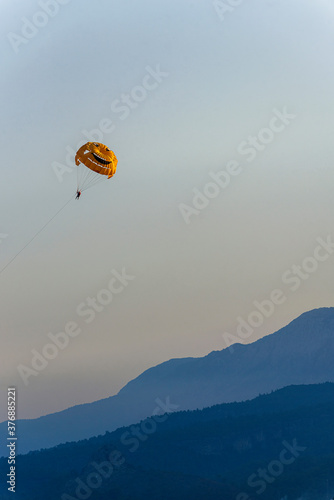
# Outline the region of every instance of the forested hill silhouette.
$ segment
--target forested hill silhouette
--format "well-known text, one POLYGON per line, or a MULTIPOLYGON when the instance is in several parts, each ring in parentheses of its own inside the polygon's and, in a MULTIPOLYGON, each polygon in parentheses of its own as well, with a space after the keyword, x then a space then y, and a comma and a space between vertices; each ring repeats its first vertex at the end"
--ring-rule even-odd
MULTIPOLYGON (((247 345, 235 344, 232 351, 227 348, 220 351, 215 351, 202 358, 173 359, 149 369, 130 382, 115 396, 92 403, 73 407, 66 410, 36 419, 19 421, 20 431, 20 452, 25 453, 31 450, 51 447, 60 443, 87 438, 140 420, 156 412, 168 411, 168 406, 181 410, 202 408, 225 402, 244 401, 279 388, 294 384, 315 384, 334 380, 334 308, 320 308, 303 314, 288 325, 276 332, 247 345)), ((0 431, 5 435, 8 423, 2 423, 0 431)), ((7 452, 4 445, 0 450, 3 457, 7 452)))
MULTIPOLYGON (((88 440, 67 444, 17 457, 16 467, 19 472, 20 500, 71 500, 80 498, 126 500, 150 500, 174 498, 180 500, 187 498, 215 500, 220 497, 229 500, 249 500, 260 495, 263 500, 271 500, 311 498, 328 499, 325 495, 334 493, 334 383, 327 383, 319 385, 290 386, 247 402, 223 404, 200 410, 179 412, 165 415, 152 426, 152 418, 88 440)), ((0 489, 0 498, 4 500, 12 498, 4 480, 0 489)), ((0 462, 0 473, 4 478, 8 468, 7 460, 2 458, 0 462)))

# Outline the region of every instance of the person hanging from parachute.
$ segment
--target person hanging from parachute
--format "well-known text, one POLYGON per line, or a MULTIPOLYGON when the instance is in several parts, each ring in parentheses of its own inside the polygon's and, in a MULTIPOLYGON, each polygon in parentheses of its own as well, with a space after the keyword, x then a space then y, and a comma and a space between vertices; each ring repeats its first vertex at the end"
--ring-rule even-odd
POLYGON ((105 178, 106 175, 109 180, 115 174, 118 161, 114 153, 106 146, 100 143, 92 142, 86 142, 77 152, 75 158, 75 162, 78 168, 77 171, 77 191, 75 199, 79 199, 83 191, 91 187, 105 178))

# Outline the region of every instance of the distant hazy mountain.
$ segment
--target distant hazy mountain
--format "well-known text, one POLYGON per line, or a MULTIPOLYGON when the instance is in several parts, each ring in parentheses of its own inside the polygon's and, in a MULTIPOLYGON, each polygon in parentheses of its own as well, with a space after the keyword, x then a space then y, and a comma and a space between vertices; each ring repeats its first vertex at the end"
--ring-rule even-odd
MULTIPOLYGON (((201 410, 178 412, 162 418, 153 429, 150 417, 137 425, 119 429, 101 436, 17 457, 19 500, 74 500, 78 498, 96 500, 184 500, 188 499, 197 500, 251 500, 261 495, 262 500, 329 500, 334 492, 334 383, 290 386, 247 402, 222 404, 201 410), (138 429, 142 434, 142 439, 136 438, 138 429)), ((4 500, 12 498, 4 480, 0 486, 0 498, 4 500)), ((8 470, 7 460, 3 458, 0 462, 0 476, 5 477, 8 470)))
MULTIPOLYGON (((233 353, 228 349, 213 352, 202 358, 173 359, 149 369, 128 384, 115 396, 92 403, 73 407, 66 410, 36 419, 19 421, 20 437, 19 453, 23 453, 42 448, 48 448, 60 443, 91 437, 140 420, 157 412, 161 414, 168 410, 169 402, 171 411, 208 407, 220 403, 251 399, 262 393, 266 393, 293 384, 314 384, 334 380, 334 308, 322 308, 305 313, 277 332, 248 345, 235 344, 233 353)), ((4 423, 0 425, 0 434, 5 435, 4 427, 8 424, 4 423)), ((1 457, 7 453, 6 448, 1 447, 1 457)))

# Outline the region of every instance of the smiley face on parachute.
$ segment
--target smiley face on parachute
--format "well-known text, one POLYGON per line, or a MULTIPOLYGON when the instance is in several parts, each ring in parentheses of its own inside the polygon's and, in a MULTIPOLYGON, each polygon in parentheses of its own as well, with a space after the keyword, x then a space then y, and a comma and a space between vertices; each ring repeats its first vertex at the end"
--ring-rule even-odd
POLYGON ((112 177, 116 172, 117 163, 117 159, 114 153, 106 146, 100 143, 94 142, 88 142, 79 149, 76 154, 75 161, 76 165, 83 164, 91 170, 99 174, 108 176, 108 179, 112 177))

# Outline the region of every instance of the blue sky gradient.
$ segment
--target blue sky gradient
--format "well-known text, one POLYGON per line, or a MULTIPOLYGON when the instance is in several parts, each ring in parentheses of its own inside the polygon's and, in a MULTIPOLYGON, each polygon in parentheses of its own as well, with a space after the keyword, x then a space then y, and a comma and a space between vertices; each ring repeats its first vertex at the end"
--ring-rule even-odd
POLYGON ((37 1, 1 2, 2 111, 0 263, 2 269, 26 244, 76 193, 76 169, 68 153, 91 138, 107 144, 119 158, 116 177, 85 192, 79 202, 71 201, 0 275, 1 301, 1 387, 18 386, 20 418, 34 417, 115 394, 125 383, 149 367, 173 357, 199 356, 227 347, 225 332, 236 335, 239 317, 246 319, 255 308, 254 302, 269 299, 273 291, 280 288, 285 298, 243 342, 251 342, 279 328, 306 310, 332 305, 333 259, 330 246, 317 251, 322 260, 305 261, 319 246, 318 238, 333 238, 333 100, 334 68, 332 62, 334 10, 330 0, 265 1, 242 2, 220 18, 211 0, 112 1, 52 3, 55 16, 38 17, 38 12, 46 12, 37 1), (33 348, 40 352, 49 341, 48 333, 58 333, 71 321, 78 323, 82 331, 25 385, 16 368, 20 365, 31 366, 33 348), (87 324, 77 313, 77 306, 107 287, 112 270, 124 270, 134 278, 87 324), (238 163, 238 173, 201 209, 193 205, 195 193, 204 192, 212 178, 210 174, 225 171, 230 160, 238 163), (274 116, 285 111, 292 116, 279 132, 270 128, 274 116), (22 43, 27 21, 46 23, 22 43), (300 269, 299 286, 293 291, 292 266, 304 265, 310 272, 300 269), (194 211, 186 223, 180 207, 185 205, 194 211), (106 131, 93 135, 102 122, 106 131), (254 154, 245 154, 245 147, 251 147, 254 154), (64 165, 64 175, 59 175, 59 165, 64 165))

